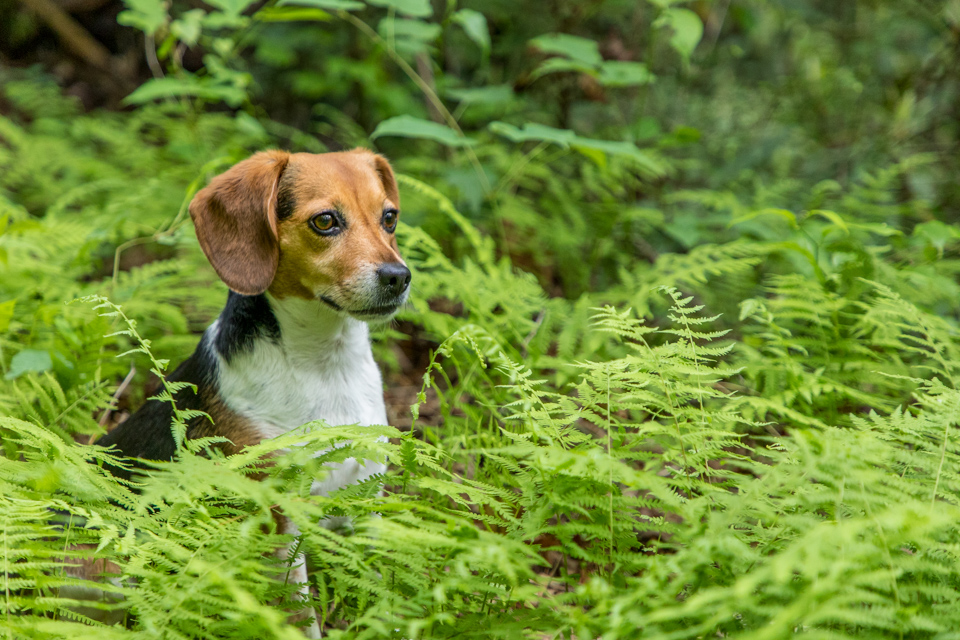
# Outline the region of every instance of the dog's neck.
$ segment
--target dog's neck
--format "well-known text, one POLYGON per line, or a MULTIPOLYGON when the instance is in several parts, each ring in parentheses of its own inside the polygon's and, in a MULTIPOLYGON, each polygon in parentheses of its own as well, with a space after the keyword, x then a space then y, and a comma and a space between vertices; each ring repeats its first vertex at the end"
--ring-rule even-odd
POLYGON ((295 360, 314 360, 318 357, 325 361, 337 353, 347 357, 370 351, 367 324, 336 311, 321 301, 296 298, 279 299, 267 293, 256 296, 245 296, 231 292, 218 321, 216 349, 225 360, 230 361, 236 355, 251 348, 257 340, 269 340, 280 345, 288 356, 295 360))
POLYGON ((336 311, 320 300, 306 300, 298 298, 290 298, 279 300, 267 294, 268 301, 280 327, 280 341, 289 357, 296 359, 301 356, 313 360, 319 357, 328 362, 332 356, 339 354, 344 357, 359 356, 370 351, 368 325, 363 322, 336 311))
POLYGON ((232 293, 224 310, 207 333, 216 353, 216 385, 222 404, 247 424, 257 440, 276 436, 313 420, 324 420, 333 425, 363 424, 385 424, 386 420, 380 372, 373 358, 367 325, 328 308, 323 302, 294 299, 279 300, 269 295, 241 296, 232 293))

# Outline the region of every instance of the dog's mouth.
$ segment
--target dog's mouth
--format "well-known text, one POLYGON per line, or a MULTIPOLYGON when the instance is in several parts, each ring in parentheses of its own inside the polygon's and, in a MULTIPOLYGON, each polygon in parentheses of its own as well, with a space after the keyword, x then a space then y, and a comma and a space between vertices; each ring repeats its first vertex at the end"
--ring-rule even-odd
POLYGON ((372 306, 359 309, 347 309, 333 300, 326 296, 319 296, 320 300, 332 308, 337 311, 344 312, 360 320, 370 320, 385 319, 396 313, 400 306, 400 303, 372 306))

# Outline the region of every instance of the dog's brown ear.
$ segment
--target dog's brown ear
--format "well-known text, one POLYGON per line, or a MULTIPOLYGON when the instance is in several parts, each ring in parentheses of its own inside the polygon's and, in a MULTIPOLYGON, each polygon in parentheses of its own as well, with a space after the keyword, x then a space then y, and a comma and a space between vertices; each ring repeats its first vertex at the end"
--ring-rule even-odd
POLYGON ((382 155, 373 155, 375 169, 380 177, 382 183, 388 199, 398 208, 400 207, 400 201, 397 183, 391 167, 388 161, 382 155))
POLYGON ((261 294, 271 285, 277 271, 279 259, 279 242, 277 228, 277 195, 280 179, 289 159, 289 153, 281 151, 268 151, 255 154, 213 179, 209 185, 197 193, 190 204, 189 209, 201 247, 217 273, 230 289, 245 295, 261 294))

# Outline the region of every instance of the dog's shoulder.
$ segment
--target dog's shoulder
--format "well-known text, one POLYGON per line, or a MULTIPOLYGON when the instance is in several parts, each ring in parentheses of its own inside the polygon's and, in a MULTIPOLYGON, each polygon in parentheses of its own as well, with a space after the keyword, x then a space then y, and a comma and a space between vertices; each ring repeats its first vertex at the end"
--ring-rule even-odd
MULTIPOLYGON (((174 455, 177 447, 172 435, 173 409, 169 401, 149 399, 127 419, 96 442, 99 446, 114 447, 117 452, 127 457, 155 460, 170 460, 174 455)), ((190 384, 173 395, 178 409, 208 411, 206 390, 217 381, 217 361, 205 336, 192 355, 167 377, 167 381, 190 384)), ((191 419, 187 431, 193 431, 204 417, 191 419)))

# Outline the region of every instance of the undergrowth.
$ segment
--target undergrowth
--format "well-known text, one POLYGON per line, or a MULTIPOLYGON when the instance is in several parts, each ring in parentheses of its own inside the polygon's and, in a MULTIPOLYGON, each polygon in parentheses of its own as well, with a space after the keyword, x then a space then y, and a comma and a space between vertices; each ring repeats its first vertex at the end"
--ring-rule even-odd
MULTIPOLYGON (((663 135, 648 148, 540 124, 542 111, 514 125, 448 111, 414 136, 407 154, 393 153, 405 216, 397 237, 414 276, 411 301, 395 325, 375 330, 375 351, 390 379, 407 356, 392 345, 413 335, 428 355, 414 372, 420 392, 399 424, 362 428, 314 423, 226 458, 208 440, 182 444, 174 461, 153 463, 130 483, 114 479, 105 468, 125 463, 89 442, 152 392, 149 382, 188 354, 227 293, 203 258, 187 219, 186 204, 207 179, 255 150, 275 145, 308 152, 400 133, 368 132, 344 113, 326 109, 314 124, 325 142, 272 121, 261 112, 239 45, 249 38, 267 59, 301 18, 359 28, 349 2, 320 0, 261 9, 282 31, 249 35, 250 18, 218 4, 216 24, 231 37, 203 75, 171 67, 168 82, 143 85, 168 100, 122 113, 83 113, 38 72, 2 70, 4 115, 0 117, 0 562, 0 629, 8 638, 299 638, 283 607, 297 596, 273 550, 292 541, 309 557, 313 604, 330 638, 854 638, 955 638, 960 627, 960 346, 959 227, 933 218, 929 201, 904 191, 936 158, 914 152, 858 172, 847 181, 778 179, 723 189, 678 178, 701 167, 684 156, 684 130, 663 135), (308 491, 328 463, 359 456, 391 462, 388 474, 322 497, 308 491), (95 560, 110 563, 97 600, 84 599, 68 565, 95 560), (277 533, 272 515, 279 507, 303 532, 296 541, 277 533), (315 525, 330 516, 350 516, 353 531, 333 532, 315 525), (219 98, 238 112, 204 108, 219 98)), ((434 52, 430 38, 391 12, 401 31, 371 36, 371 59, 399 64, 434 52)), ((622 91, 600 62, 556 55, 536 68, 543 76, 576 70, 622 91)), ((371 99, 377 110, 424 109, 407 94, 389 100, 390 77, 371 99)), ((470 12, 448 15, 442 29, 462 29, 489 56, 470 12)), ((686 16, 668 2, 657 4, 665 22, 686 16)), ((167 54, 193 19, 181 12, 167 54)), ((132 19, 145 20, 144 4, 129 3, 132 19)), ((563 96, 568 87, 559 81, 542 92, 563 96)), ((564 51, 546 37, 538 51, 564 51)), ((176 390, 160 380, 162 400, 176 390)))

